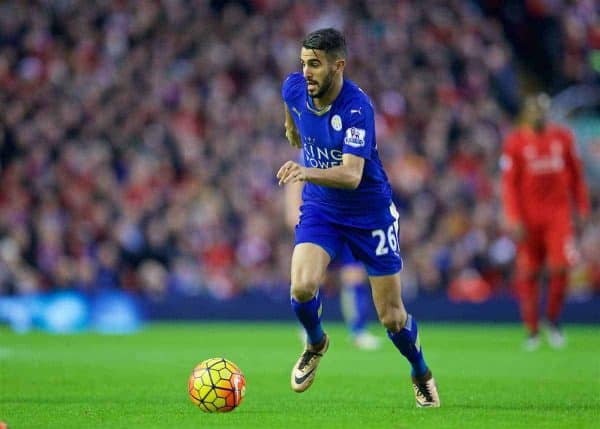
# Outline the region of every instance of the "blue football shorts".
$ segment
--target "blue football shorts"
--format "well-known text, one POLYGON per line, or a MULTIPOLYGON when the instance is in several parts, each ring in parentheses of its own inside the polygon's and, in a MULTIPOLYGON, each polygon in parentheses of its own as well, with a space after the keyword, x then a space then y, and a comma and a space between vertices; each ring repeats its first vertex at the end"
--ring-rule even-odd
POLYGON ((330 266, 333 268, 339 268, 349 266, 362 266, 362 263, 355 258, 347 244, 344 244, 340 250, 337 253, 335 257, 332 261, 330 266))
POLYGON ((387 225, 373 225, 372 229, 357 228, 338 224, 327 220, 322 217, 313 209, 305 209, 301 213, 299 224, 296 226, 295 245, 302 243, 312 243, 321 247, 328 253, 332 260, 349 260, 352 256, 358 261, 363 263, 369 276, 379 276, 395 274, 402 269, 402 260, 399 249, 398 236, 398 219, 387 225))

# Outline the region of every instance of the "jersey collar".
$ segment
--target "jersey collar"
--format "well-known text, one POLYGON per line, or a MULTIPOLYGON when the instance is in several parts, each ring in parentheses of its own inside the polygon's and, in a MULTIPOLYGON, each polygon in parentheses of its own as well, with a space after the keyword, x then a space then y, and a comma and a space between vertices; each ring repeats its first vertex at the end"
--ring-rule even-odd
POLYGON ((331 104, 319 110, 312 106, 311 107, 311 102, 307 100, 306 105, 308 110, 318 116, 321 116, 325 114, 330 111, 332 106, 331 104))

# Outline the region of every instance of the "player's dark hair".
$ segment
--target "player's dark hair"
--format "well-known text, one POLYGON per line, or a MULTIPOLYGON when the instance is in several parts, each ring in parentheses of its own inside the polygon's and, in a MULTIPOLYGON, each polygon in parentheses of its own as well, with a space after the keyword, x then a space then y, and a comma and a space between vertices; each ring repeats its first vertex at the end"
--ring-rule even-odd
POLYGON ((302 42, 302 46, 307 49, 319 50, 323 50, 328 57, 334 59, 342 59, 346 58, 347 52, 345 39, 341 32, 333 28, 326 28, 314 31, 308 34, 302 42))

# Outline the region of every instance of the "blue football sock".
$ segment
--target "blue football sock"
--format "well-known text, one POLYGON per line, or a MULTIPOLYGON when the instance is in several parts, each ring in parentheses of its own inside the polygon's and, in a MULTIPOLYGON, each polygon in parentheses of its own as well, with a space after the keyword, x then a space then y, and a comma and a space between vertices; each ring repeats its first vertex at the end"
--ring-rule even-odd
POLYGON ((388 336, 392 341, 396 347, 408 360, 412 367, 412 375, 417 376, 421 376, 428 372, 428 368, 425 362, 420 344, 417 324, 414 318, 409 313, 405 327, 396 333, 393 333, 388 330, 388 336))
POLYGON ((310 301, 301 303, 297 301, 292 297, 291 302, 292 308, 301 324, 302 324, 307 334, 308 343, 312 345, 320 343, 324 337, 324 332, 321 325, 321 317, 322 305, 319 291, 310 301))
POLYGON ((364 283, 358 283, 348 286, 344 286, 341 292, 342 296, 342 312, 346 323, 352 335, 355 335, 366 330, 367 323, 369 315, 370 293, 370 289, 368 285, 364 283))

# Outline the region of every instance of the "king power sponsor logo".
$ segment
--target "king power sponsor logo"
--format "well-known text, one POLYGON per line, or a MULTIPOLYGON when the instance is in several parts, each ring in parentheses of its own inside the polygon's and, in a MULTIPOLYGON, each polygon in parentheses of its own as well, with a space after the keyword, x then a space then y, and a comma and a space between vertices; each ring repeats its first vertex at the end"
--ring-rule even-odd
POLYGON ((305 165, 308 167, 317 168, 321 168, 323 169, 341 165, 342 163, 342 151, 338 149, 323 148, 309 143, 304 145, 304 153, 305 165))

